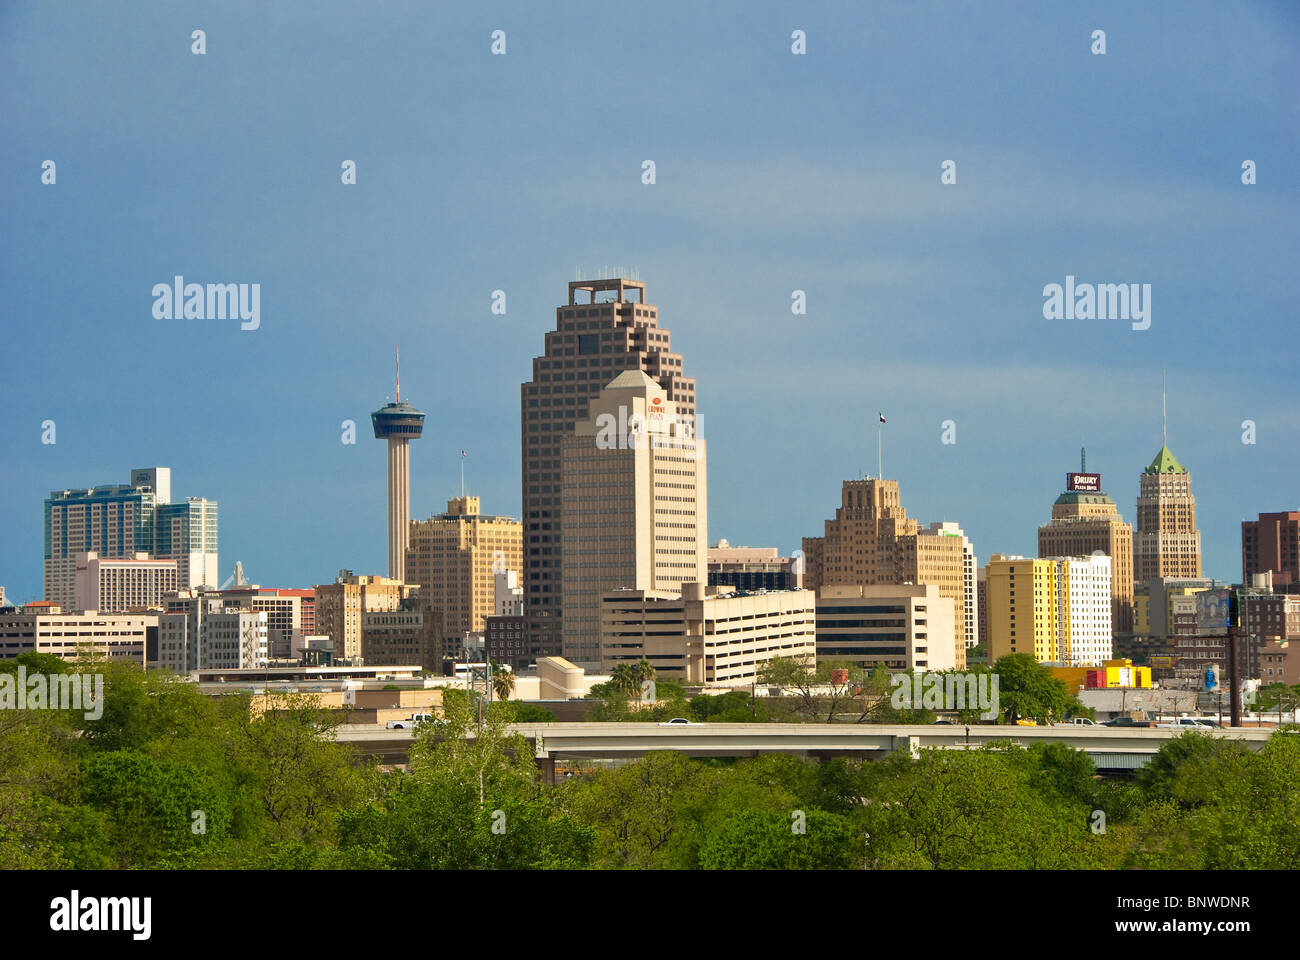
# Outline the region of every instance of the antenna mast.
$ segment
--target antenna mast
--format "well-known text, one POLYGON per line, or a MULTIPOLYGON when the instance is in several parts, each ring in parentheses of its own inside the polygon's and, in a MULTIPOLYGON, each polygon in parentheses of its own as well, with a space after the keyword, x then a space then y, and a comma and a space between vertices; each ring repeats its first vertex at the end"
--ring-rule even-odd
POLYGON ((400 348, 395 346, 395 365, 396 387, 396 402, 400 403, 400 348))

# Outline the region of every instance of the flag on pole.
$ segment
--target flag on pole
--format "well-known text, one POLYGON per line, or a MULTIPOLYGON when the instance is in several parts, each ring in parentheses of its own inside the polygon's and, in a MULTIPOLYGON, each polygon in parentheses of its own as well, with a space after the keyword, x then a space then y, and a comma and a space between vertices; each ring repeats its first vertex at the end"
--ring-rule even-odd
POLYGON ((466 451, 462 450, 460 454, 461 458, 465 458, 467 455, 466 451))
POLYGON ((883 412, 878 411, 879 421, 882 425, 886 423, 886 419, 883 415, 883 412))

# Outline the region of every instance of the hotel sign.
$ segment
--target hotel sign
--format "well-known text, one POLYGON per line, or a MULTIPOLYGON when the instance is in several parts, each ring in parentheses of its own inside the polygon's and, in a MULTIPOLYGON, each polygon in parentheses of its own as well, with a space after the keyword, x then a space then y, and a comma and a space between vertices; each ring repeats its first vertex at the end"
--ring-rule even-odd
POLYGON ((1067 491, 1101 492, 1100 473, 1067 473, 1067 491))

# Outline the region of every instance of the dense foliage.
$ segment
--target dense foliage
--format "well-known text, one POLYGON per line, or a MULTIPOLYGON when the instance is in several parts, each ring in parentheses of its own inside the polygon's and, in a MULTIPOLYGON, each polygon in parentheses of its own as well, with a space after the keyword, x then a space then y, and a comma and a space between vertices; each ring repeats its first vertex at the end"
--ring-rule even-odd
MULTIPOLYGON (((419 729, 407 769, 384 771, 330 737, 338 718, 304 698, 283 700, 266 712, 249 696, 209 697, 189 683, 107 663, 103 716, 88 721, 79 711, 0 710, 0 868, 647 868, 651 869, 1284 868, 1295 866, 1300 845, 1300 733, 1282 729, 1259 752, 1208 733, 1189 732, 1170 741, 1135 781, 1101 780, 1088 757, 1063 745, 921 752, 865 762, 772 755, 733 760, 693 760, 669 751, 621 764, 591 765, 553 786, 540 782, 531 742, 510 732, 516 704, 492 703, 480 732, 477 712, 463 691, 448 691, 445 722, 419 729)), ((756 719, 768 708, 740 692, 673 702, 678 715, 711 722, 756 719)), ((1059 709, 1054 690, 1029 691, 1015 712, 1059 709)), ((31 660, 27 670, 67 670, 66 665, 31 660)))

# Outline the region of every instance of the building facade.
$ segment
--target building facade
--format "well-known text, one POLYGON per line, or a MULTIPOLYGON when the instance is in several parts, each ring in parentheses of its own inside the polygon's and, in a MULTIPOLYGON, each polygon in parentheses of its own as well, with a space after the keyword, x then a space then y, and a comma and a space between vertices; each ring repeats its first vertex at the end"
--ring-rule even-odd
POLYGON ((63 613, 57 603, 29 604, 16 613, 0 613, 0 659, 13 659, 24 653, 53 654, 70 661, 78 660, 83 653, 91 657, 134 663, 143 668, 146 664, 148 646, 156 640, 159 618, 157 614, 63 613))
POLYGON ((355 575, 350 571, 341 571, 336 583, 315 586, 315 609, 316 633, 331 637, 334 661, 358 661, 363 657, 362 632, 362 615, 366 613, 397 610, 416 588, 389 578, 370 575, 355 575))
POLYGON ((419 597, 410 597, 400 603, 399 609, 361 612, 362 655, 366 666, 398 666, 417 665, 424 671, 433 675, 441 675, 443 655, 443 628, 440 611, 419 597))
POLYGON ((1254 575, 1272 573, 1272 583, 1279 585, 1300 583, 1300 511, 1260 513, 1256 521, 1242 521, 1242 584, 1250 584, 1254 575))
POLYGON ((1201 536, 1196 526, 1195 499, 1191 492, 1189 474, 1165 445, 1140 477, 1134 544, 1134 567, 1136 580, 1156 578, 1198 578, 1202 575, 1201 536))
POLYGON ((148 559, 148 554, 141 553, 130 559, 102 559, 93 551, 78 554, 76 560, 76 585, 72 610, 118 613, 161 607, 164 596, 179 589, 177 560, 148 559))
POLYGON ((1134 633, 1134 594, 1133 529, 1121 518, 1114 500, 1101 491, 1101 474, 1067 473, 1066 489, 1053 504, 1050 523, 1038 527, 1038 556, 1085 556, 1099 551, 1112 559, 1112 614, 1111 629, 1113 636, 1134 633))
POLYGON ((424 597, 442 610, 447 637, 463 637, 465 633, 482 633, 486 619, 496 612, 496 578, 499 573, 519 572, 523 564, 522 523, 514 518, 481 514, 480 497, 462 496, 448 500, 447 512, 412 524, 406 565, 409 581, 420 586, 424 597))
POLYGON ((740 591, 777 590, 801 589, 803 580, 802 570, 797 557, 780 557, 777 548, 732 547, 726 540, 720 540, 707 551, 708 584, 712 586, 729 585, 740 591))
POLYGON ((682 355, 671 352, 670 332, 658 325, 658 307, 646 302, 645 284, 622 277, 569 283, 567 304, 556 309, 556 330, 546 333, 544 354, 534 359, 531 380, 521 385, 521 452, 523 520, 528 549, 523 576, 529 652, 531 657, 559 654, 563 647, 562 536, 564 519, 561 498, 561 440, 590 415, 589 404, 621 371, 640 371, 655 380, 683 417, 693 423, 696 414, 695 381, 684 375, 682 355))
POLYGON ((847 661, 869 670, 880 663, 892 671, 910 670, 924 671, 956 669, 956 624, 953 599, 944 595, 936 584, 918 585, 828 585, 818 589, 816 597, 816 646, 818 660, 847 661))
POLYGON ((169 467, 132 469, 129 483, 53 491, 43 504, 45 598, 69 610, 76 605, 78 555, 94 552, 101 560, 132 559, 146 553, 151 559, 176 560, 179 589, 218 584, 218 526, 216 501, 191 497, 182 503, 170 504, 171 480, 169 467))
POLYGON ((707 479, 705 439, 693 434, 665 390, 645 373, 628 370, 613 379, 589 405, 589 415, 561 442, 561 506, 566 518, 561 535, 563 656, 577 665, 594 667, 601 662, 601 597, 615 589, 678 592, 682 584, 707 582, 707 479))
POLYGON ((1096 667, 1113 658, 1111 623, 1111 573, 1109 556, 1090 555, 1085 557, 1031 558, 994 554, 986 566, 988 649, 990 662, 1009 653, 1031 654, 1037 661, 1057 663, 1067 667, 1096 667))
POLYGON ((804 590, 709 595, 705 583, 683 584, 681 592, 637 589, 615 590, 605 594, 600 605, 602 673, 608 673, 621 663, 634 664, 644 658, 655 667, 657 676, 690 685, 717 686, 750 686, 766 663, 777 657, 812 660, 816 653, 816 606, 813 592, 804 590))
POLYGON ((820 591, 821 586, 932 584, 953 601, 956 630, 953 662, 957 669, 965 669, 968 629, 978 623, 978 609, 967 615, 968 596, 976 601, 977 584, 973 548, 956 524, 941 523, 922 529, 901 505, 898 482, 869 478, 843 482, 841 503, 833 520, 826 520, 823 537, 803 539, 806 587, 820 591))

